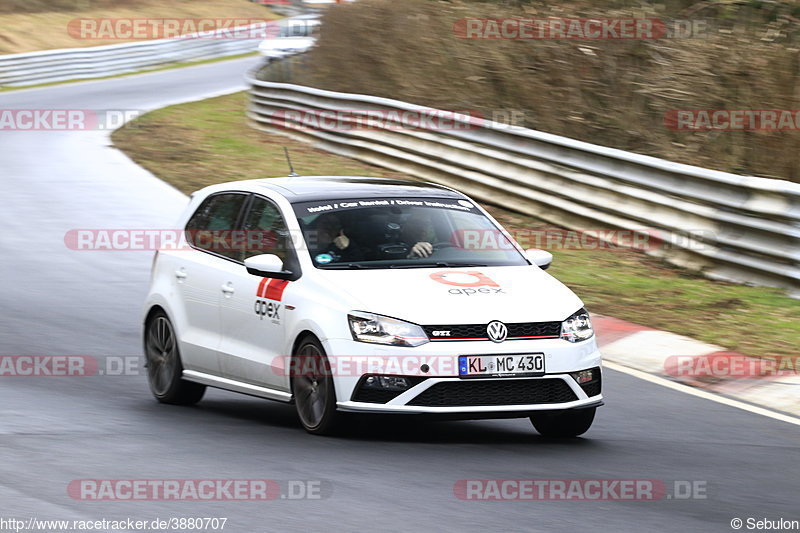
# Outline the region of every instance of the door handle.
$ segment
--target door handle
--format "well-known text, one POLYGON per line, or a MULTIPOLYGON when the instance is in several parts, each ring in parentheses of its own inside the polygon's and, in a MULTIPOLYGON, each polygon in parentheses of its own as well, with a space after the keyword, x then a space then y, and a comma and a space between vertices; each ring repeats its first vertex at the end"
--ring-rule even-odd
POLYGON ((187 277, 187 273, 184 267, 180 269, 175 271, 175 277, 180 281, 185 280, 187 277))
POLYGON ((232 282, 226 282, 228 283, 222 285, 221 289, 223 293, 225 293, 227 297, 228 296, 232 295, 235 291, 232 282))

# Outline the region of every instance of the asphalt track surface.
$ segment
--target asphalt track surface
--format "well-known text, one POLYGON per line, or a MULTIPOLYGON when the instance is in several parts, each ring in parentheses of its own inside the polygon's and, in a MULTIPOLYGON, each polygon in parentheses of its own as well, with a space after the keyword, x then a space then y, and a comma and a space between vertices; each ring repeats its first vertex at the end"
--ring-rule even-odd
MULTIPOLYGON (((527 420, 432 422, 393 417, 358 418, 343 438, 312 437, 302 430, 290 406, 220 391, 210 391, 199 405, 190 408, 160 405, 150 396, 144 375, 100 375, 76 378, 0 377, 0 518, 83 519, 141 519, 196 516, 229 518, 224 531, 251 533, 270 531, 474 531, 732 531, 731 518, 800 519, 798 427, 659 386, 618 372, 606 371, 605 403, 586 438, 555 443, 538 437, 527 420), (99 502, 75 499, 66 492, 69 482, 81 479, 254 479, 321 481, 323 499, 213 502, 165 501, 99 502), (697 482, 706 489, 704 498, 645 501, 463 501, 454 496, 454 484, 463 479, 642 479, 663 481, 671 491, 675 480, 697 482)), ((82 228, 169 228, 187 199, 135 165, 109 145, 106 132, 0 132, 0 251, 1 354, 83 354, 101 358, 140 355, 140 309, 148 280, 151 253, 73 251, 64 246, 65 232, 82 228)), ((0 94, 0 108, 109 109, 144 110, 237 90, 252 58, 136 76, 0 94)))

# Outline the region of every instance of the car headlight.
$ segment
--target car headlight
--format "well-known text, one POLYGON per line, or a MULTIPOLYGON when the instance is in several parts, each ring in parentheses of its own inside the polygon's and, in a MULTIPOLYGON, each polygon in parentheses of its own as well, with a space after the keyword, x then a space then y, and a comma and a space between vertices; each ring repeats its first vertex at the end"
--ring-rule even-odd
POLYGON ((362 342, 414 347, 427 343, 429 340, 423 329, 418 325, 387 317, 370 313, 358 312, 353 312, 348 315, 349 326, 354 340, 362 342))
POLYGON ((589 314, 585 309, 581 309, 562 322, 561 333, 561 338, 570 342, 578 342, 586 340, 593 336, 594 332, 589 314))

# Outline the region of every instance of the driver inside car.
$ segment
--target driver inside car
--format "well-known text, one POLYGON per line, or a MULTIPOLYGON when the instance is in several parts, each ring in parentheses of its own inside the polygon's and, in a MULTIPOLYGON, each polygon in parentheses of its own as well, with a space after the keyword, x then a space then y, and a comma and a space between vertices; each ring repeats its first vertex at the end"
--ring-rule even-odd
POLYGON ((426 258, 433 254, 434 248, 431 242, 433 235, 433 228, 429 217, 421 214, 408 221, 403 229, 403 240, 408 243, 414 243, 407 256, 408 259, 419 258, 426 258))
POLYGON ((344 261, 359 261, 364 260, 364 256, 363 252, 360 248, 346 233, 340 218, 335 214, 323 214, 316 219, 313 224, 313 228, 316 232, 316 253, 320 256, 328 255, 332 257, 326 261, 319 261, 317 262, 344 261))

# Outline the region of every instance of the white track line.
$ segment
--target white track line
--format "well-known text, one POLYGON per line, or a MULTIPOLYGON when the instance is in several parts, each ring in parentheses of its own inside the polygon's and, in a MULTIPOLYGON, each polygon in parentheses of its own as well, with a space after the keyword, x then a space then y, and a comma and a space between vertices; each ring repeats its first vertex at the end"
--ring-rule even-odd
POLYGON ((681 392, 709 400, 757 414, 792 424, 800 426, 800 418, 795 417, 756 406, 740 401, 675 382, 669 380, 661 377, 605 360, 603 366, 609 369, 627 374, 637 378, 681 392))

